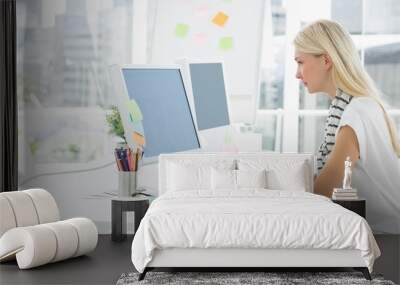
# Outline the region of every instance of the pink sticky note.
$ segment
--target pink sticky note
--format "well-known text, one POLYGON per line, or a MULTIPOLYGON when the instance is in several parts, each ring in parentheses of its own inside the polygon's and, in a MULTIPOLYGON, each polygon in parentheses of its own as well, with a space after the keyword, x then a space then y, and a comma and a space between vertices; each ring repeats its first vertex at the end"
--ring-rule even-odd
POLYGON ((194 35, 193 39, 196 44, 200 45, 204 44, 207 40, 207 35, 203 33, 198 33, 194 35))
POLYGON ((196 8, 195 13, 196 16, 206 16, 209 11, 209 10, 208 6, 200 6, 196 8))

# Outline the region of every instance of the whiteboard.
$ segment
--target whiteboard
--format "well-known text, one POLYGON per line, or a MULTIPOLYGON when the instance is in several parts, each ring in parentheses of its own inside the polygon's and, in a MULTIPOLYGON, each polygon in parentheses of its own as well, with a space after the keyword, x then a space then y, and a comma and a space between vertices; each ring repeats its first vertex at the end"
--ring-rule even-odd
POLYGON ((258 96, 260 56, 262 40, 262 29, 265 0, 240 1, 228 0, 205 0, 201 1, 187 0, 155 0, 155 6, 153 31, 149 43, 149 64, 173 64, 177 58, 189 58, 199 60, 208 60, 212 58, 217 58, 223 61, 225 69, 228 95, 235 95, 258 96), (219 12, 228 17, 222 26, 212 21, 219 12), (225 41, 231 39, 230 43, 225 41))

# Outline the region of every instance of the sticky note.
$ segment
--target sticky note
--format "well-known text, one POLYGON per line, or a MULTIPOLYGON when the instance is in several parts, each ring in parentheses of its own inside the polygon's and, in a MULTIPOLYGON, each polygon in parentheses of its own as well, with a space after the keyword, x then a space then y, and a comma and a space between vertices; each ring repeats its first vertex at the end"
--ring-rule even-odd
POLYGON ((142 121, 140 122, 136 122, 132 123, 132 130, 137 132, 141 134, 144 134, 144 130, 143 128, 142 121))
POLYGON ((196 11, 196 15, 200 16, 204 16, 207 15, 208 11, 209 13, 209 8, 206 6, 201 6, 197 8, 196 11))
POLYGON ((146 145, 145 144, 145 139, 143 135, 135 131, 132 136, 134 142, 139 145, 142 146, 146 145))
POLYGON ((138 105, 134 99, 132 99, 128 101, 126 103, 129 114, 129 121, 133 123, 137 122, 142 120, 143 118, 141 111, 138 105))
POLYGON ((221 39, 220 37, 219 44, 219 48, 223 50, 228 50, 233 48, 233 38, 231 37, 222 37, 221 39))
POLYGON ((222 12, 217 12, 219 13, 213 18, 212 22, 217 25, 221 27, 223 27, 227 21, 229 17, 229 16, 222 12))
POLYGON ((175 29, 175 33, 176 37, 181 38, 185 38, 187 35, 189 30, 189 26, 185 24, 181 23, 177 23, 175 29))
POLYGON ((206 34, 202 33, 197 33, 199 34, 195 34, 193 37, 194 42, 199 45, 204 44, 207 40, 207 38, 206 34))

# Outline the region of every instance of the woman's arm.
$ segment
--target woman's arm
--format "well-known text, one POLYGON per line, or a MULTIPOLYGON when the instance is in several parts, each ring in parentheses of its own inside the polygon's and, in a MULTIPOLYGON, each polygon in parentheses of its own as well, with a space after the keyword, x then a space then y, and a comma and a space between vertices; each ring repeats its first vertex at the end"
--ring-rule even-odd
POLYGON ((346 125, 340 128, 337 135, 335 144, 326 163, 314 182, 314 193, 324 195, 328 197, 331 197, 334 187, 338 188, 342 187, 342 182, 344 175, 344 162, 347 156, 349 156, 352 162, 352 167, 353 169, 359 158, 359 146, 356 134, 352 128, 346 125))

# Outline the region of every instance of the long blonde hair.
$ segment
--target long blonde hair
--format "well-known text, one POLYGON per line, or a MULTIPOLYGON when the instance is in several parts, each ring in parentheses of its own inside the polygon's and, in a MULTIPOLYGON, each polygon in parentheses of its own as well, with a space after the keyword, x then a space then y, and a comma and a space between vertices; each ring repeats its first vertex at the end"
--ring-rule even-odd
POLYGON ((318 20, 308 25, 299 32, 295 38, 293 43, 297 51, 318 56, 326 53, 332 60, 332 68, 331 73, 332 79, 336 87, 348 94, 356 97, 367 96, 372 97, 380 105, 383 110, 385 118, 388 128, 393 148, 399 158, 400 156, 400 144, 398 140, 396 128, 393 122, 387 113, 380 96, 380 92, 375 85, 373 81, 363 67, 355 46, 348 32, 339 24, 333 21, 327 20, 318 20))

